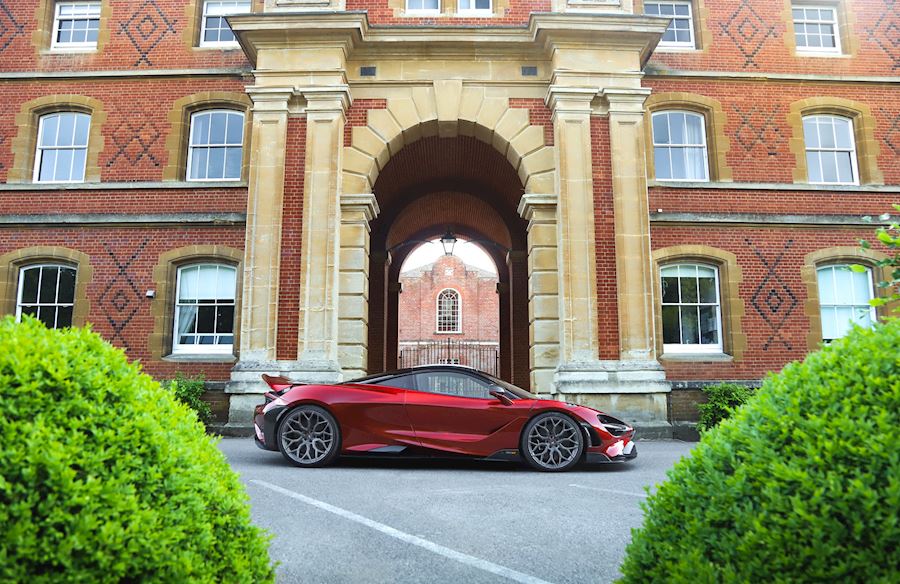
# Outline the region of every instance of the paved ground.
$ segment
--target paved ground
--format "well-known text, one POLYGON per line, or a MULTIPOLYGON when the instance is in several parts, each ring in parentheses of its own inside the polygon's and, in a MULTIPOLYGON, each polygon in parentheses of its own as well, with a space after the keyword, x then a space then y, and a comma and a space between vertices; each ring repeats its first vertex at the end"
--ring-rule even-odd
POLYGON ((541 583, 613 582, 632 528, 641 524, 640 502, 645 498, 644 488, 664 479, 666 470, 690 451, 692 444, 674 441, 638 442, 639 457, 627 465, 586 468, 563 474, 538 473, 513 463, 341 460, 331 468, 306 470, 289 466, 280 454, 258 450, 250 439, 224 439, 220 446, 247 486, 255 522, 276 535, 270 553, 278 563, 279 582, 350 583, 541 583))

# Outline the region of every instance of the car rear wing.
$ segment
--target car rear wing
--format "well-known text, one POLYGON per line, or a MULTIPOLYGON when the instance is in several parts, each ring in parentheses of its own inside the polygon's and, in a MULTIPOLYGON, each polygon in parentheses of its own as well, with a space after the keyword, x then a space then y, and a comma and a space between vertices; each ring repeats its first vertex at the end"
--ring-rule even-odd
POLYGON ((303 385, 302 383, 294 382, 283 376, 274 376, 266 374, 262 374, 261 376, 263 380, 273 391, 277 395, 278 395, 291 388, 296 386, 303 385))

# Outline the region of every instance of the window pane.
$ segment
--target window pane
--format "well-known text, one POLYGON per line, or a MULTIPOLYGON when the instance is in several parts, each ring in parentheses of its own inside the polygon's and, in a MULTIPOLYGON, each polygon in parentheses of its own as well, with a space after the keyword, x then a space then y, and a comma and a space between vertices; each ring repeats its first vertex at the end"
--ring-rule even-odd
POLYGON ((212 114, 210 125, 210 136, 209 140, 210 144, 224 144, 225 140, 225 136, 227 119, 227 114, 221 112, 217 112, 212 114))
POLYGON ((831 118, 823 117, 818 118, 819 142, 819 147, 827 149, 834 149, 836 145, 834 124, 831 118))
POLYGON ((242 148, 227 148, 224 173, 224 178, 231 179, 238 179, 241 177, 242 157, 242 148))
POLYGON ((212 148, 208 150, 209 154, 208 167, 206 178, 211 179, 220 179, 224 177, 225 157, 225 148, 212 148))
POLYGON ((56 144, 56 138, 59 122, 59 117, 56 115, 50 115, 42 117, 42 133, 40 143, 43 146, 52 146, 56 144))
POLYGON ((834 266, 833 270, 835 286, 835 304, 853 304, 853 274, 847 266, 834 266))
POLYGON ((24 273, 22 283, 22 303, 35 303, 37 302, 40 273, 41 269, 39 268, 29 268, 24 270, 24 273))
POLYGON ((669 142, 668 123, 666 114, 656 115, 652 117, 653 131, 653 139, 655 144, 668 144, 669 142))
POLYGON ((74 298, 76 275, 76 270, 71 268, 60 268, 58 292, 58 303, 74 303, 74 298))
POLYGON ((68 149, 56 150, 57 156, 55 173, 52 180, 63 181, 68 181, 72 179, 73 150, 68 149))
POLYGON ((217 276, 218 280, 216 284, 216 297, 220 300, 227 300, 234 303, 236 270, 227 266, 219 266, 219 271, 217 276))
POLYGON ((698 310, 696 306, 681 306, 680 309, 682 338, 682 344, 699 344, 700 338, 699 333, 698 310))
POLYGON ((700 320, 701 344, 719 344, 717 311, 715 306, 701 306, 699 310, 700 320))
POLYGON ((27 315, 36 318, 38 317, 38 310, 39 310, 37 306, 28 306, 24 307, 23 306, 21 311, 22 315, 27 315))
POLYGON ((686 16, 689 14, 689 6, 686 4, 676 4, 675 7, 675 15, 686 16))
POLYGON ((833 272, 833 268, 829 266, 829 267, 820 268, 817 272, 820 304, 827 305, 835 304, 833 272))
POLYGON ((41 306, 38 310, 38 319, 44 323, 47 328, 54 328, 56 319, 56 306, 41 306))
POLYGON ((488 10, 491 8, 491 4, 490 0, 475 0, 475 8, 479 10, 488 10))
POLYGON ((851 183, 855 181, 854 173, 852 168, 851 155, 849 152, 840 152, 835 154, 837 166, 837 181, 843 183, 851 183))
POLYGON ((56 325, 57 328, 72 327, 73 306, 61 306, 57 308, 56 325))
POLYGON ((182 268, 181 272, 179 296, 179 300, 188 300, 195 301, 198 297, 198 292, 199 266, 182 268))
POLYGON ((872 309, 867 307, 855 307, 854 322, 859 326, 868 328, 873 325, 871 316, 872 312, 872 309))
POLYGON ((707 180, 706 159, 706 148, 685 148, 686 164, 686 168, 687 174, 685 178, 704 181, 707 180))
POLYGON ((700 116, 692 115, 686 115, 685 119, 687 128, 687 143, 694 145, 701 145, 705 144, 705 138, 703 130, 703 120, 700 116))
POLYGON ((662 303, 675 303, 679 302, 678 287, 678 277, 662 277, 662 303))
POLYGON ((822 167, 822 181, 826 183, 834 183, 838 182, 837 159, 837 154, 833 152, 821 152, 819 155, 822 167))
POLYGON ((209 143, 210 117, 210 114, 196 114, 193 118, 192 145, 201 145, 209 143))
POLYGON ((202 302, 207 302, 212 301, 216 298, 217 276, 217 267, 205 265, 199 267, 198 299, 202 302))
POLYGON ((83 181, 85 173, 87 149, 77 149, 72 152, 72 172, 70 178, 73 181, 83 181))
POLYGON ((234 306, 218 306, 216 309, 216 332, 220 334, 233 332, 234 316, 234 306))
POLYGON ((88 142, 90 116, 82 114, 80 114, 76 117, 75 124, 75 136, 74 143, 78 146, 87 146, 88 142))
POLYGON ((813 117, 808 117, 803 119, 804 138, 807 148, 819 148, 819 143, 816 119, 813 117))
POLYGON ((672 178, 683 180, 689 178, 687 167, 687 163, 685 159, 685 148, 671 148, 670 151, 672 170, 671 168, 672 178))
POLYGON ((191 169, 190 178, 195 179, 203 179, 207 178, 207 168, 208 148, 194 148, 192 152, 191 161, 191 169))
POLYGON ((679 306, 662 306, 663 332, 663 340, 665 344, 680 344, 680 340, 679 306))
POLYGON ((215 324, 216 308, 215 306, 207 305, 201 305, 198 307, 197 326, 197 332, 202 333, 213 333, 215 324))
POLYGON ((669 155, 669 148, 657 147, 654 150, 654 159, 656 175, 656 179, 670 179, 673 177, 669 155))
POLYGON ((681 302, 684 303, 694 303, 698 302, 698 292, 697 288, 698 284, 697 278, 692 277, 690 278, 681 278, 680 282, 681 302))
MULTIPOLYGON (((179 313, 178 326, 179 330, 178 332, 182 335, 196 332, 197 310, 197 306, 178 306, 179 313)), ((184 340, 179 342, 184 343, 184 340)))
POLYGON ((238 145, 242 144, 243 128, 243 116, 236 114, 229 114, 227 118, 227 143, 233 145, 238 145))
POLYGON ((854 304, 862 304, 867 303, 871 298, 869 280, 869 272, 861 273, 851 272, 851 276, 853 281, 853 292, 852 296, 854 304))
POLYGON ((807 164, 809 176, 809 181, 815 183, 819 183, 823 182, 823 178, 820 157, 818 152, 811 152, 807 151, 807 164))
POLYGON ((56 302, 56 298, 57 280, 59 271, 58 267, 46 266, 42 268, 42 272, 39 295, 39 302, 43 304, 52 304, 56 302))
POLYGON ((701 276, 699 279, 699 283, 700 303, 717 303, 717 294, 715 282, 715 277, 701 276))
POLYGON ((853 308, 849 307, 837 307, 833 310, 835 314, 836 338, 845 336, 850 330, 853 324, 853 308))
POLYGON ((54 179, 55 166, 56 162, 56 150, 48 150, 41 153, 40 167, 38 179, 40 181, 53 181, 54 179))
POLYGON ((685 128, 686 123, 684 114, 679 112, 673 112, 668 114, 671 140, 671 144, 684 144, 686 139, 685 128))
POLYGON ((75 129, 75 116, 72 114, 59 114, 59 121, 58 138, 56 144, 58 146, 69 146, 73 145, 75 129))

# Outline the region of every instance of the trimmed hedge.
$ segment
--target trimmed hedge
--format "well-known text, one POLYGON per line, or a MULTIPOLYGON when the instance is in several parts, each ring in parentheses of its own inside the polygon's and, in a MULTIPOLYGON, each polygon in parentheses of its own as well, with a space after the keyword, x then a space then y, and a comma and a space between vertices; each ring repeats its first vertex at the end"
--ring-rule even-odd
POLYGON ((698 405, 700 415, 697 430, 702 433, 711 429, 732 415, 735 409, 747 402, 755 393, 754 389, 741 384, 731 383, 721 383, 703 387, 702 391, 707 397, 708 401, 698 405))
POLYGON ((206 426, 212 419, 212 414, 210 406, 201 397, 205 391, 204 377, 201 375, 194 377, 186 377, 182 373, 178 373, 174 379, 164 382, 161 384, 164 389, 171 391, 176 399, 194 411, 200 421, 206 426))
POLYGON ((87 329, 48 330, 31 317, 18 325, 9 316, 0 323, 0 582, 271 582, 274 578, 268 555, 268 538, 251 524, 244 489, 194 414, 127 359, 124 354, 87 329))
POLYGON ((822 582, 827 581, 896 582, 900 569, 900 326, 899 320, 871 329, 854 329, 850 334, 767 379, 755 398, 705 435, 689 457, 681 460, 668 474, 668 480, 647 500, 643 527, 634 531, 622 568, 623 582, 822 582))

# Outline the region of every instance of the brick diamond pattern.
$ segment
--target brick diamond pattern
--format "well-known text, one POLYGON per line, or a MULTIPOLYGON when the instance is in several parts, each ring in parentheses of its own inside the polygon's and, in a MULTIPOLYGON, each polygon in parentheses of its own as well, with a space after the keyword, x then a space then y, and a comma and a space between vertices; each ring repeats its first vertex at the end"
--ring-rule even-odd
POLYGON ((743 67, 759 67, 755 59, 769 38, 777 38, 776 27, 768 24, 761 18, 752 5, 751 0, 741 0, 737 9, 723 22, 719 24, 723 35, 732 41, 745 59, 743 67))
POLYGON ((880 108, 881 114, 881 118, 887 126, 884 136, 884 140, 887 145, 896 156, 900 156, 900 114, 896 114, 884 108, 880 108))
POLYGON ((115 152, 106 165, 111 168, 121 157, 133 165, 145 159, 157 167, 160 166, 160 161, 152 151, 153 147, 161 137, 161 132, 152 122, 146 121, 135 123, 124 121, 113 130, 111 138, 116 148, 115 152))
POLYGON ((878 46, 893 62, 892 70, 900 70, 900 0, 882 0, 883 8, 877 21, 866 30, 868 40, 878 46))
POLYGON ((115 266, 116 272, 102 293, 99 298, 99 305, 113 333, 106 339, 113 343, 117 341, 127 352, 130 348, 123 334, 124 330, 138 312, 140 306, 141 294, 133 279, 131 267, 144 250, 151 239, 146 238, 131 255, 123 259, 118 255, 110 244, 105 244, 106 251, 115 266))
POLYGON ((12 42, 24 32, 24 24, 18 23, 4 1, 0 0, 0 53, 7 49, 12 42))
POLYGON ((782 130, 776 121, 778 113, 771 108, 759 108, 754 106, 743 110, 735 104, 732 109, 740 120, 740 126, 735 134, 736 141, 748 152, 752 152, 757 147, 762 146, 769 155, 776 155, 780 147, 785 141, 782 130))
POLYGON ((781 344, 788 350, 794 350, 791 344, 782 334, 782 330, 791 315, 799 304, 797 297, 784 280, 780 277, 778 268, 788 250, 793 246, 793 240, 788 240, 785 244, 784 248, 771 259, 767 258, 759 248, 755 246, 751 240, 745 238, 745 243, 749 246, 766 272, 762 280, 756 289, 750 300, 752 306, 770 328, 771 332, 763 346, 764 351, 777 344, 781 344))
POLYGON ((130 18, 121 23, 119 33, 126 36, 139 54, 139 58, 133 63, 135 67, 143 65, 152 66, 150 55, 168 34, 176 35, 175 25, 177 21, 166 16, 155 0, 144 0, 134 11, 130 18))

